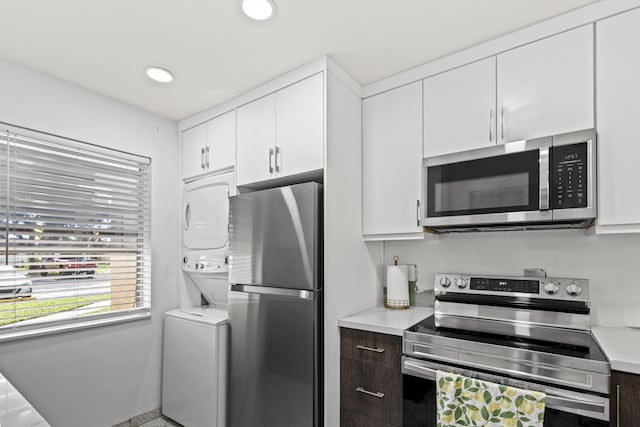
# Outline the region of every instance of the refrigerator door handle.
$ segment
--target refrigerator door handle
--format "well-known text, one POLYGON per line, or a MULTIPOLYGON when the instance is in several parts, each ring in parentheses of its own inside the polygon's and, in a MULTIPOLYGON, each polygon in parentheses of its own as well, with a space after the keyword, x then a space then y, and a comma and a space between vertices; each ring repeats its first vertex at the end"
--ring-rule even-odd
POLYGON ((310 300, 316 299, 316 293, 312 291, 293 289, 248 285, 233 284, 229 286, 231 291, 259 294, 273 295, 291 297, 310 300))

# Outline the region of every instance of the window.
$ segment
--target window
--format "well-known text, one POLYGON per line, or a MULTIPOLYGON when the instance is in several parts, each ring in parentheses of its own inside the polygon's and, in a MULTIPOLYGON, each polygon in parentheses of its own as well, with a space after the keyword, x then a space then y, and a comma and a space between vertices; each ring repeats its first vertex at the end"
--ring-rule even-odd
POLYGON ((150 159, 51 135, 11 128, 0 131, 0 226, 4 228, 0 242, 0 340, 10 339, 141 318, 150 317, 150 159))

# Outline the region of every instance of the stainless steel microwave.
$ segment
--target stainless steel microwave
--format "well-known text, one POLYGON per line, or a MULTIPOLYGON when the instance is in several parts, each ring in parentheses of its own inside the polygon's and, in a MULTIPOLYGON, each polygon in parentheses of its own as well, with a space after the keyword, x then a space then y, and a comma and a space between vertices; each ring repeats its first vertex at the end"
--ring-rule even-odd
POLYGON ((594 129, 580 131, 523 141, 514 142, 473 150, 423 159, 423 212, 422 225, 435 231, 467 231, 479 229, 510 229, 588 227, 596 217, 596 134, 594 129))

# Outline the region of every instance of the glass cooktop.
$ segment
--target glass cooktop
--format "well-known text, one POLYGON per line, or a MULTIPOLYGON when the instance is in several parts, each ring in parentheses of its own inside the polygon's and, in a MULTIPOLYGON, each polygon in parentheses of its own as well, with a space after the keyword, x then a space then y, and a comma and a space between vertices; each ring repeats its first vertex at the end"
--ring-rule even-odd
MULTIPOLYGON (((569 344, 544 341, 513 336, 507 336, 471 331, 443 328, 436 328, 434 322, 434 315, 408 329, 407 332, 429 335, 447 338, 472 341, 482 343, 489 344, 553 354, 583 359, 607 362, 608 360, 591 334, 590 334, 585 342, 589 344, 585 346, 578 346, 569 344)), ((567 331, 568 335, 573 332, 567 331)))

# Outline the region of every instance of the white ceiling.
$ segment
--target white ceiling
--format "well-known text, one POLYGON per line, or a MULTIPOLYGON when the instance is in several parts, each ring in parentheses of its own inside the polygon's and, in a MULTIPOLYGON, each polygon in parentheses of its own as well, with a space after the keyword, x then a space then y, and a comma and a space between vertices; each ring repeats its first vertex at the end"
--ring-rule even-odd
POLYGON ((108 1, 74 0, 1 0, 0 8, 0 57, 172 119, 179 120, 228 100, 285 72, 325 54, 329 55, 358 81, 365 84, 593 2, 588 0, 276 0, 278 14, 268 22, 252 21, 241 13, 241 0, 112 0, 108 1), (171 70, 177 78, 171 85, 163 85, 149 81, 143 72, 148 65, 157 65, 171 70))

